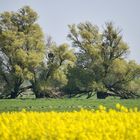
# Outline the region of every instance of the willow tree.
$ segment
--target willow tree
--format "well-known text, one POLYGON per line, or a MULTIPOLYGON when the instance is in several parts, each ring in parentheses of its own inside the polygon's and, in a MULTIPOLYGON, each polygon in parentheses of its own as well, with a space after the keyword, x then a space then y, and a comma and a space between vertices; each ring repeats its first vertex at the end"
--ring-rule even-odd
POLYGON ((3 97, 5 97, 16 98, 20 93, 24 91, 24 87, 22 85, 25 79, 30 80, 28 79, 33 79, 35 71, 41 64, 44 57, 44 49, 45 51, 44 39, 42 31, 40 27, 36 22, 38 17, 36 12, 31 9, 30 7, 26 6, 16 11, 18 12, 5 12, 0 14, 0 75, 4 82, 3 83, 3 97))
POLYGON ((72 49, 66 44, 62 44, 58 46, 54 43, 47 43, 46 50, 46 56, 44 60, 41 68, 36 71, 36 72, 33 79, 30 80, 30 81, 32 85, 32 89, 35 94, 36 98, 53 97, 59 97, 62 91, 60 90, 68 83, 67 74, 69 68, 74 66, 74 65, 76 58, 72 49))
POLYGON ((88 97, 92 96, 96 92, 98 98, 104 98, 109 95, 116 96, 123 98, 133 98, 138 96, 136 90, 132 90, 131 85, 135 80, 139 78, 140 74, 140 66, 133 61, 129 61, 125 59, 129 52, 128 46, 123 40, 120 34, 120 30, 115 28, 112 23, 107 23, 103 31, 101 32, 98 27, 88 22, 84 23, 81 23, 77 25, 69 25, 70 31, 68 36, 72 42, 73 47, 78 47, 77 58, 77 64, 75 68, 70 71, 69 75, 69 83, 67 86, 71 93, 71 88, 76 90, 73 92, 84 93, 88 93, 88 97), (74 75, 80 70, 80 76, 74 75), (83 80, 85 76, 85 81, 83 80))

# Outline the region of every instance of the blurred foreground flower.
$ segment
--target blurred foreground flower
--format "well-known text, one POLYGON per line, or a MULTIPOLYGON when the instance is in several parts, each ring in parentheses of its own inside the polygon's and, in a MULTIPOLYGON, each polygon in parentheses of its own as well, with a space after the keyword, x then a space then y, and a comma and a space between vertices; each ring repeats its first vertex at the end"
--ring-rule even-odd
POLYGON ((82 109, 78 113, 77 111, 71 112, 29 112, 24 109, 21 112, 3 113, 0 114, 0 140, 96 140, 103 140, 101 139, 108 140, 136 140, 140 139, 140 113, 137 108, 129 109, 117 103, 116 108, 117 110, 110 109, 108 112, 105 107, 101 105, 99 106, 99 110, 90 110, 92 111, 82 109))

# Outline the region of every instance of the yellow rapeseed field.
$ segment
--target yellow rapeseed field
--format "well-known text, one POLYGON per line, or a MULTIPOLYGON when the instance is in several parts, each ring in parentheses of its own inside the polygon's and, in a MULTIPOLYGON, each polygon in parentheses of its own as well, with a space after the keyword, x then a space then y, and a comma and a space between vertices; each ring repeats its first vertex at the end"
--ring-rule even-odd
POLYGON ((67 112, 30 112, 23 110, 21 112, 1 113, 0 116, 0 139, 3 140, 140 140, 140 112, 136 109, 138 108, 128 109, 124 107, 119 104, 116 105, 116 110, 111 109, 107 111, 105 107, 100 106, 98 110, 94 111, 95 110, 89 110, 91 111, 81 109, 81 111, 67 112))

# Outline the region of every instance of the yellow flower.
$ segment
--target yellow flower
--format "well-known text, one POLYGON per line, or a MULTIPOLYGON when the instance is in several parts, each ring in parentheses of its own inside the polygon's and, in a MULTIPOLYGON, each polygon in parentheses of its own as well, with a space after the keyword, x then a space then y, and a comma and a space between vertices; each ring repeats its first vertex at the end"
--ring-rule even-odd
POLYGON ((137 108, 129 109, 119 104, 116 104, 116 108, 120 110, 109 109, 107 112, 105 107, 101 105, 99 106, 99 110, 93 111, 82 109, 80 111, 66 112, 29 112, 24 109, 20 112, 2 113, 0 115, 0 140, 55 140, 93 140, 103 140, 101 139, 110 140, 135 140, 140 138, 140 113, 137 108))
POLYGON ((121 106, 118 102, 116 105, 116 109, 120 110, 121 108, 121 106))

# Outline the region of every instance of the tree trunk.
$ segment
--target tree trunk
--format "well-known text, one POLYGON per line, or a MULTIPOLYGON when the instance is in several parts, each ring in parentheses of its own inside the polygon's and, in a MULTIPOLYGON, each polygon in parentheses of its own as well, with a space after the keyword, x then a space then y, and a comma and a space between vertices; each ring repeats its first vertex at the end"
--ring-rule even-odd
POLYGON ((16 79, 15 78, 14 88, 11 92, 11 96, 10 97, 11 99, 15 99, 20 93, 20 87, 23 82, 23 81, 20 77, 16 79))
POLYGON ((18 96, 18 93, 17 92, 13 92, 12 90, 11 95, 11 97, 9 98, 14 99, 18 96))
POLYGON ((15 84, 14 91, 11 91, 11 97, 9 98, 14 99, 19 95, 19 87, 20 86, 16 85, 15 84))
POLYGON ((35 92, 35 97, 38 98, 45 98, 45 95, 42 93, 37 92, 36 94, 35 92))
POLYGON ((37 81, 31 81, 32 87, 31 85, 32 89, 33 93, 34 92, 36 98, 44 98, 46 96, 42 93, 41 93, 40 89, 39 89, 37 81))
POLYGON ((86 99, 88 99, 92 97, 92 92, 88 92, 88 95, 86 99))
POLYGON ((105 92, 100 92, 102 91, 98 92, 97 93, 97 99, 104 99, 109 95, 105 92))

